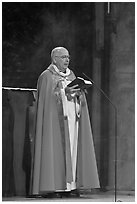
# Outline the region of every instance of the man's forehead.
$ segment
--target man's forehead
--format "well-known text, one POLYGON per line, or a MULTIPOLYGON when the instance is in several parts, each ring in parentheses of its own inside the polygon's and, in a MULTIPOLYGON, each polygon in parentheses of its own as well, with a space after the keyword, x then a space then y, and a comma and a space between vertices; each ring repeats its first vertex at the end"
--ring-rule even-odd
POLYGON ((59 48, 61 49, 56 49, 55 51, 55 55, 60 55, 58 56, 64 55, 68 55, 68 50, 64 48, 59 48))

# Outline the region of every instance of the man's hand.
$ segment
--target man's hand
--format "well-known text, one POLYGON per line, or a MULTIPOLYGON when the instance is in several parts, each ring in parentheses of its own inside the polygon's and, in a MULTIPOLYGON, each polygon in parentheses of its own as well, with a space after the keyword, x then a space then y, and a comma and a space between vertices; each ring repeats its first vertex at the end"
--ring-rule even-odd
POLYGON ((79 86, 77 85, 73 85, 75 86, 69 87, 67 86, 65 89, 66 96, 68 94, 72 94, 77 92, 80 91, 80 88, 75 88, 79 86))

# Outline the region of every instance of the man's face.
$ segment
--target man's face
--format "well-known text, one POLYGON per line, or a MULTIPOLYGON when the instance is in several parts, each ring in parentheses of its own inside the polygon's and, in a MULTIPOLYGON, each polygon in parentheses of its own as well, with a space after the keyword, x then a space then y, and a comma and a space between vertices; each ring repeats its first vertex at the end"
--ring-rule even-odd
POLYGON ((70 61, 69 56, 69 54, 67 50, 62 48, 62 49, 57 50, 55 53, 54 58, 54 62, 56 66, 57 66, 59 70, 63 72, 67 69, 69 65, 69 59, 70 61))

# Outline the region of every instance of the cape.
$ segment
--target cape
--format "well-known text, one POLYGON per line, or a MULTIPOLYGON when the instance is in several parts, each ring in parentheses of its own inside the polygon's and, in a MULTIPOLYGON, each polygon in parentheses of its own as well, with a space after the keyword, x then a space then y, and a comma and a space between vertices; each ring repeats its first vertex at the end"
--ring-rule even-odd
MULTIPOLYGON (((60 95, 61 82, 61 77, 56 73, 51 64, 40 76, 38 80, 37 95, 36 114, 35 135, 34 164, 33 173, 32 194, 42 194, 47 191, 66 190, 66 182, 72 182, 72 174, 70 152, 70 148, 68 127, 67 118, 63 114, 63 110, 62 103, 60 95)), ((76 179, 76 185, 77 189, 83 189, 100 188, 99 181, 96 160, 93 141, 92 133, 91 129, 89 116, 85 94, 83 92, 84 104, 81 109, 81 115, 79 120, 78 141, 77 156, 76 179)), ((72 82, 75 78, 74 74, 71 70, 68 77, 72 82)))

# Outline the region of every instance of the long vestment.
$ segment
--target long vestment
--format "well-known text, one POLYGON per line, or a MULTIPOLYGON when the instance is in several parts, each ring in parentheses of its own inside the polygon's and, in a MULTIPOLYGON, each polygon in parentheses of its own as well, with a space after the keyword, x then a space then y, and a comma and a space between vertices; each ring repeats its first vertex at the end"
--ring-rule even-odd
POLYGON ((86 100, 84 93, 81 92, 84 102, 82 106, 80 102, 75 96, 71 99, 66 101, 66 97, 64 89, 66 83, 75 79, 75 76, 71 70, 67 77, 63 77, 55 71, 54 66, 50 65, 40 76, 38 82, 37 104, 36 111, 35 147, 34 160, 32 194, 42 194, 45 192, 50 191, 67 190, 70 186, 70 190, 76 188, 81 189, 86 188, 99 188, 99 182, 97 168, 92 135, 87 105, 86 100), (73 122, 76 125, 72 125, 73 122), (71 187, 71 184, 75 184, 71 187))

